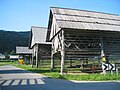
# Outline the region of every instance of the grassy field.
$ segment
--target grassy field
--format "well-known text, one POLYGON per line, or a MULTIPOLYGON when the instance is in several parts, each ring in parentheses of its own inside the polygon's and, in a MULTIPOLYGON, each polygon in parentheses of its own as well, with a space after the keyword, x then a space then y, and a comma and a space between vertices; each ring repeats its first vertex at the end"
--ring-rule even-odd
POLYGON ((0 62, 0 66, 6 65, 6 63, 2 62, 0 62))
POLYGON ((0 61, 0 66, 2 66, 7 64, 11 64, 16 63, 15 62, 8 60, 3 60, 5 61, 1 60, 0 61), (13 62, 14 63, 12 63, 12 62, 13 62))
MULTIPOLYGON (((42 65, 40 66, 42 67, 36 68, 32 68, 31 65, 27 65, 23 64, 24 65, 19 65, 18 62, 0 62, 0 66, 3 65, 10 64, 17 67, 27 70, 31 71, 32 72, 39 73, 52 78, 62 79, 71 80, 86 81, 101 81, 116 80, 120 80, 120 72, 118 75, 114 74, 107 73, 106 75, 100 74, 99 73, 97 74, 91 73, 93 74, 71 74, 65 73, 67 74, 62 75, 59 73, 60 69, 60 67, 59 66, 52 71, 51 72, 49 66, 50 68, 50 66, 46 64, 42 65)), ((74 69, 70 69, 73 70, 74 72, 74 69)))

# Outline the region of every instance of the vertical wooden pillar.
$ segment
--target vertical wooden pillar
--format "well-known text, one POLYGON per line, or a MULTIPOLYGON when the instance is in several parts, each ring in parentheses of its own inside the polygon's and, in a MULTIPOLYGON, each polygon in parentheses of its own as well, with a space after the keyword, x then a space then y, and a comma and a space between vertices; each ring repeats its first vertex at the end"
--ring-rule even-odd
POLYGON ((24 56, 25 65, 27 61, 26 55, 22 55, 24 56))
POLYGON ((52 51, 51 56, 51 70, 55 69, 54 68, 54 56, 52 51))
POLYGON ((33 52, 32 54, 32 61, 31 65, 32 63, 32 69, 33 67, 34 59, 33 52))
POLYGON ((81 68, 82 72, 84 69, 84 62, 85 61, 81 60, 81 68))
POLYGON ((30 65, 32 64, 32 57, 33 56, 29 55, 30 65))
POLYGON ((54 48, 53 44, 55 43, 52 43, 52 47, 51 54, 51 70, 55 69, 54 68, 54 53, 53 52, 54 48))
POLYGON ((64 70, 64 64, 65 56, 65 52, 64 39, 64 31, 62 29, 62 37, 61 44, 62 44, 61 51, 61 74, 63 74, 64 70))
POLYGON ((70 60, 70 67, 72 67, 72 60, 70 60))
POLYGON ((38 56, 39 58, 38 53, 38 43, 36 46, 36 66, 38 69, 38 58, 39 60, 38 56))
MULTIPOLYGON (((103 40, 103 36, 101 31, 100 35, 100 39, 101 49, 101 58, 102 60, 105 59, 104 47, 103 40)), ((103 69, 103 72, 106 76, 106 70, 103 69)), ((103 60, 102 63, 103 64, 104 64, 103 60)))
POLYGON ((103 38, 102 31, 100 34, 100 39, 101 51, 101 57, 105 56, 104 49, 103 38))

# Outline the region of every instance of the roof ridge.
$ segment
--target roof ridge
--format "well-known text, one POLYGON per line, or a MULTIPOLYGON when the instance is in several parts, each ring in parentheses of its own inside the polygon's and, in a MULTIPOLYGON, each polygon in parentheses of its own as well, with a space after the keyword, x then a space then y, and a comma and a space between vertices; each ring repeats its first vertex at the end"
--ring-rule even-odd
POLYGON ((120 16, 120 15, 116 14, 107 13, 103 12, 96 11, 86 10, 77 9, 69 8, 57 7, 49 7, 52 8, 65 9, 71 10, 82 11, 91 12, 98 13, 111 15, 120 16))

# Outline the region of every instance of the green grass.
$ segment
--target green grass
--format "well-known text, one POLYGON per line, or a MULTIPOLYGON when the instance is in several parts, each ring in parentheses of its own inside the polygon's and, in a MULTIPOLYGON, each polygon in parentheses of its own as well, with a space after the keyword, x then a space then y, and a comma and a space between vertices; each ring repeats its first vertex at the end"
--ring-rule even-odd
POLYGON ((120 80, 120 74, 118 77, 115 73, 114 75, 109 74, 105 75, 97 74, 90 74, 88 75, 68 75, 64 76, 66 79, 71 80, 76 80, 83 81, 81 80, 94 81, 100 81, 113 80, 120 80))
POLYGON ((6 65, 6 63, 1 62, 3 63, 1 63, 0 61, 0 66, 6 65))
POLYGON ((80 75, 75 75, 71 74, 61 75, 59 72, 60 68, 58 67, 56 68, 52 71, 50 71, 49 65, 43 65, 39 68, 33 68, 29 65, 20 65, 16 62, 0 62, 0 65, 11 64, 15 66, 23 69, 28 70, 32 72, 39 73, 52 78, 61 79, 71 80, 86 81, 101 81, 116 80, 120 80, 120 72, 118 75, 114 74, 107 73, 106 75, 100 74, 94 74, 80 75))
POLYGON ((9 64, 13 64, 13 61, 11 60, 12 61, 8 60, 0 60, 0 66, 6 65, 9 64))

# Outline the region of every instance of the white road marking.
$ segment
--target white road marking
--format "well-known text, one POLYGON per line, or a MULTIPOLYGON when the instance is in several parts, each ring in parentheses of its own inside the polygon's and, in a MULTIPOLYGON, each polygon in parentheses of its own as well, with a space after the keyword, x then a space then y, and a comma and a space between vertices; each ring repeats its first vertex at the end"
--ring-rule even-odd
POLYGON ((23 79, 21 85, 27 85, 27 80, 25 79, 24 81, 23 79))
POLYGON ((21 80, 16 80, 11 84, 14 85, 18 85, 20 81, 21 80))
POLYGON ((36 79, 38 85, 39 84, 46 84, 42 81, 44 80, 38 79, 36 79))
POLYGON ((11 82, 13 80, 8 80, 1 86, 8 86, 11 82))
POLYGON ((35 84, 35 80, 34 79, 30 79, 29 82, 31 84, 35 84))
POLYGON ((0 81, 0 85, 1 84, 5 81, 0 81))

